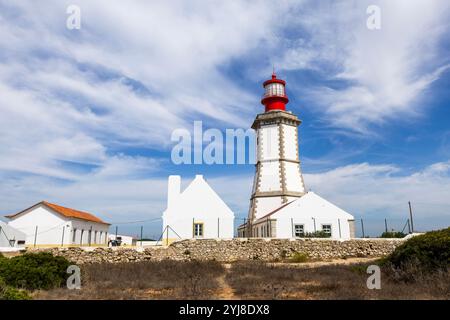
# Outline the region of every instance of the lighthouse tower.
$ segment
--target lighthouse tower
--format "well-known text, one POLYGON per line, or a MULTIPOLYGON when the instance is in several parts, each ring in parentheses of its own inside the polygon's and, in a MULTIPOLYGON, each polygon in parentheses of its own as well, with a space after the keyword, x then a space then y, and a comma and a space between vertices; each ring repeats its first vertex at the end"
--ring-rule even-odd
POLYGON ((247 236, 252 236, 252 223, 291 201, 302 197, 306 192, 300 166, 298 143, 298 127, 301 122, 298 117, 286 110, 286 105, 289 101, 285 89, 286 81, 279 79, 273 73, 271 78, 263 83, 264 91, 261 102, 265 107, 265 112, 257 115, 252 127, 256 131, 257 143, 257 161, 246 231, 247 236))

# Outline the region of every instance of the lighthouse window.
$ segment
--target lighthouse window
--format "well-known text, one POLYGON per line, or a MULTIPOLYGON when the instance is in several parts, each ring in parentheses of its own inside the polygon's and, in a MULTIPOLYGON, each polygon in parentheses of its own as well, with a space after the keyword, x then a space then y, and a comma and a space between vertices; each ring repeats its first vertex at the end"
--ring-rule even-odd
POLYGON ((284 87, 282 84, 278 83, 271 83, 273 84, 268 84, 265 88, 265 95, 268 96, 275 95, 280 96, 284 96, 284 87))

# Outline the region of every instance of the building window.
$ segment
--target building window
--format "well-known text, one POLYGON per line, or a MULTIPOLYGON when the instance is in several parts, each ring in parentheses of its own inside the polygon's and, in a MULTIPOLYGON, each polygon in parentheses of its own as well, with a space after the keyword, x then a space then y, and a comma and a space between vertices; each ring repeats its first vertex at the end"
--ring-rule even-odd
POLYGON ((294 227, 295 237, 304 237, 304 225, 302 224, 296 224, 294 227))
POLYGON ((73 232, 72 243, 75 244, 76 240, 76 235, 77 229, 75 228, 74 227, 73 232))
POLYGON ((203 237, 204 233, 203 223, 194 223, 194 237, 203 237))
POLYGON ((322 231, 326 234, 330 236, 331 236, 332 232, 331 225, 329 224, 325 224, 323 225, 322 226, 322 231))

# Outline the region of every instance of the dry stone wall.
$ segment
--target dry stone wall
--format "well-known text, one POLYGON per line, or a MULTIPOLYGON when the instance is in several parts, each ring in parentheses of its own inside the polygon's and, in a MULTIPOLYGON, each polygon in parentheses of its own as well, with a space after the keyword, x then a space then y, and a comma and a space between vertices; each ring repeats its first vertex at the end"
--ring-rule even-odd
POLYGON ((325 239, 253 239, 237 239, 223 240, 207 239, 185 240, 173 243, 167 247, 127 248, 66 248, 36 249, 40 251, 49 251, 55 255, 63 256, 77 264, 106 262, 111 263, 147 261, 158 261, 166 259, 177 260, 214 260, 224 262, 230 262, 244 260, 278 261, 287 259, 296 253, 303 253, 313 260, 322 260, 351 257, 378 257, 388 255, 399 245, 405 241, 404 239, 355 239, 344 241, 325 239))

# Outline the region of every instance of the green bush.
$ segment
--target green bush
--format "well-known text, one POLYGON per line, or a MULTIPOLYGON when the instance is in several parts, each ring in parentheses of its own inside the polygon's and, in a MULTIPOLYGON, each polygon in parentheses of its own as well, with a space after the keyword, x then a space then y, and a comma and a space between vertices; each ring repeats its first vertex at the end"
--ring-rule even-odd
POLYGON ((31 298, 27 292, 23 290, 19 290, 6 285, 3 279, 1 277, 0 279, 0 300, 30 300, 31 298))
POLYGON ((303 263, 308 261, 309 260, 308 256, 304 253, 303 253, 298 252, 294 253, 290 259, 291 262, 298 263, 303 263))
POLYGON ((395 268, 403 268, 407 266, 413 266, 425 271, 447 270, 450 265, 450 227, 446 229, 436 231, 428 232, 422 235, 413 237, 395 249, 393 253, 384 259, 383 259, 382 264, 389 264, 395 268))
POLYGON ((407 235, 405 233, 396 231, 393 231, 389 232, 383 232, 381 236, 381 238, 403 238, 407 235))
POLYGON ((66 272, 68 267, 71 263, 63 257, 57 257, 45 252, 39 253, 28 253, 8 259, 0 259, 0 273, 6 285, 18 288, 28 289, 32 290, 37 289, 48 289, 62 286, 65 282, 68 276, 66 272))
POLYGON ((321 231, 317 231, 308 233, 308 232, 304 234, 304 237, 307 238, 327 238, 331 237, 331 234, 327 233, 323 232, 325 231, 319 230, 321 231))

